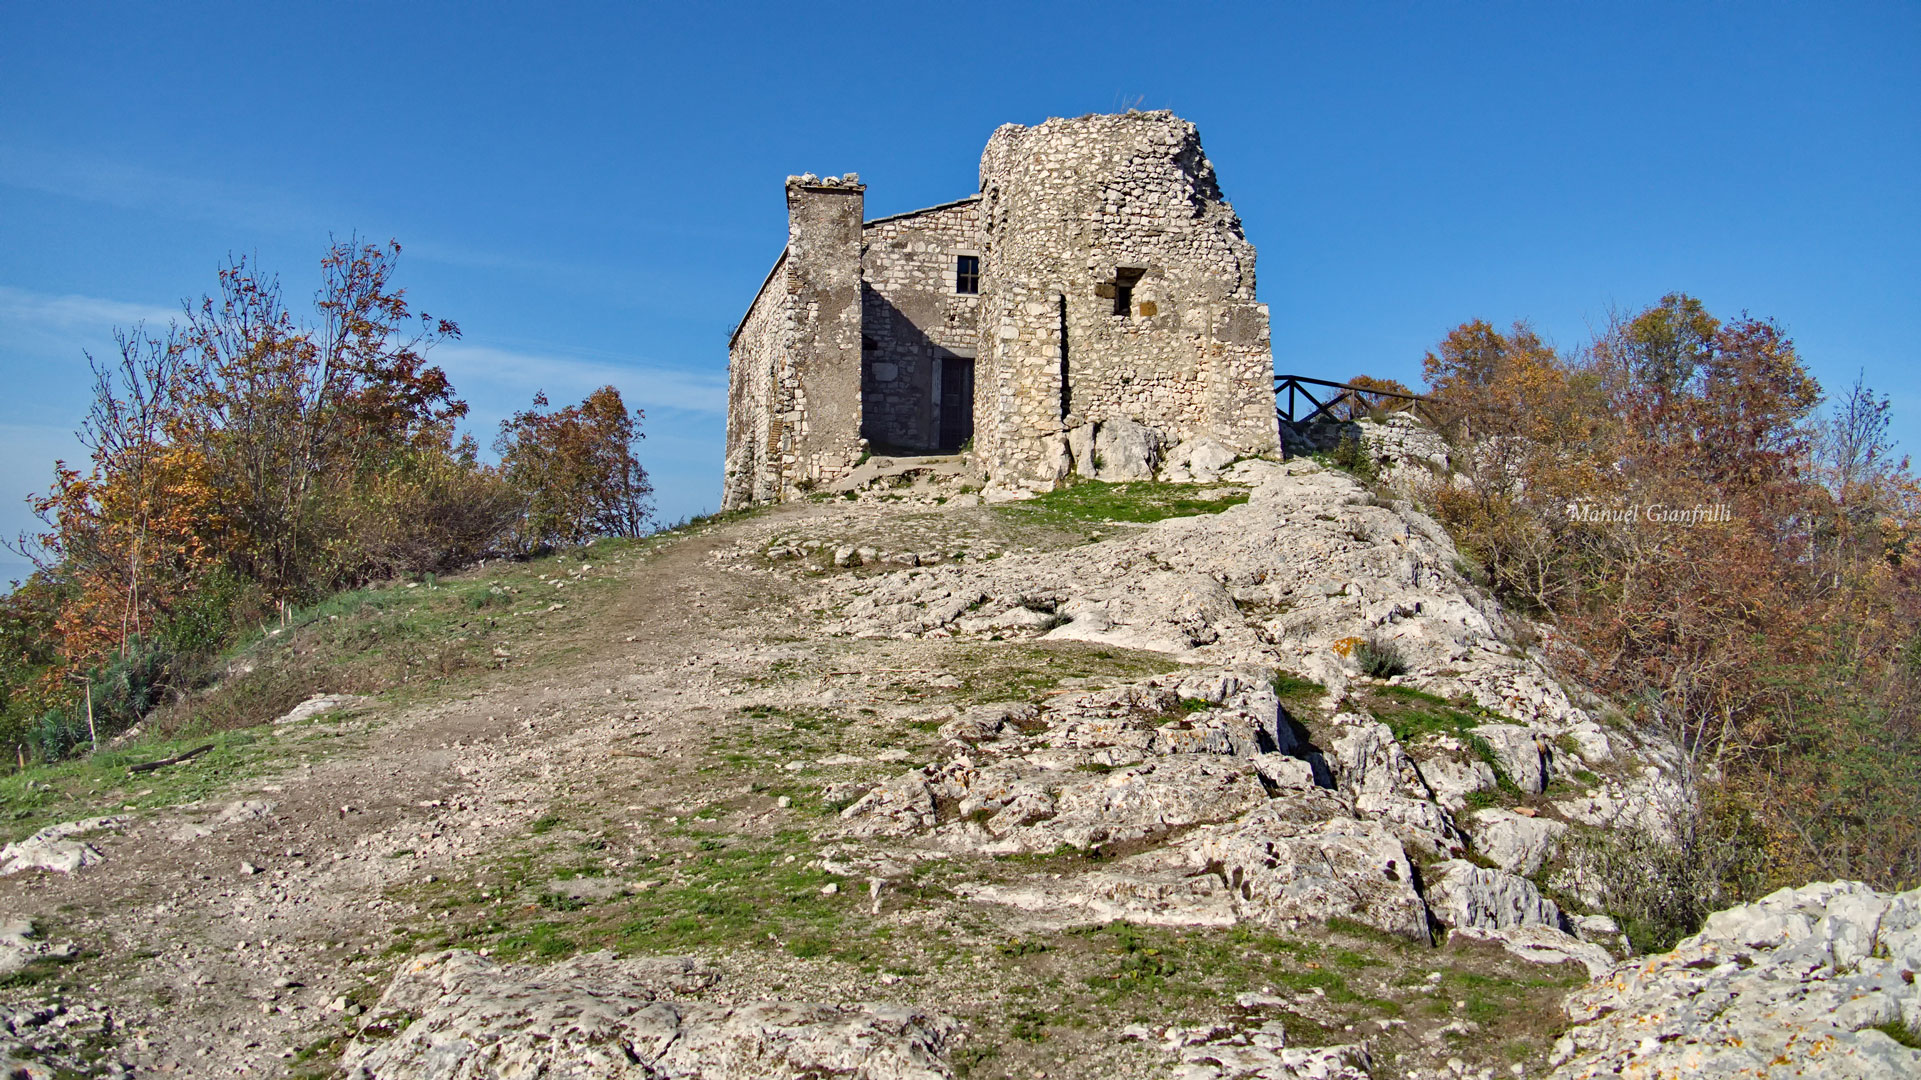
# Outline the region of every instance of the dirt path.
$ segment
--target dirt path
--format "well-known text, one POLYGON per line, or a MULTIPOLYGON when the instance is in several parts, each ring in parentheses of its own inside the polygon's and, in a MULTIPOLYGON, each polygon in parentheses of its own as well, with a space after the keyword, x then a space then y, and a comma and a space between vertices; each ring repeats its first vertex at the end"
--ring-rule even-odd
POLYGON ((0 879, 0 911, 35 919, 54 938, 78 943, 83 957, 61 975, 107 1009, 117 1055, 137 1071, 219 1077, 267 1075, 291 1066, 293 1051, 327 1039, 344 1026, 332 1005, 344 995, 363 1001, 394 961, 381 955, 396 925, 418 923, 421 906, 384 896, 398 884, 435 879, 541 815, 556 793, 594 790, 613 771, 625 786, 641 785, 704 742, 693 687, 710 681, 714 654, 735 654, 773 632, 791 631, 790 604, 767 583, 716 571, 711 556, 725 535, 710 533, 673 542, 629 570, 616 603, 548 648, 568 647, 579 659, 563 668, 537 664, 450 700, 337 721, 324 718, 283 741, 324 740, 334 747, 317 760, 237 789, 227 801, 140 817, 92 841, 106 861, 76 874, 30 872, 0 879), (626 716, 648 716, 650 757, 609 756, 608 743, 634 730, 626 716))

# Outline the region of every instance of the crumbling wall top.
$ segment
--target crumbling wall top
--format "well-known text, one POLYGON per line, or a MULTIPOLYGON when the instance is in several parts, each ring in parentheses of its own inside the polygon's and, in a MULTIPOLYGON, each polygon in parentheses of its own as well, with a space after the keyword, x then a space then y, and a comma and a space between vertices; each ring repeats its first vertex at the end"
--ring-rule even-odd
POLYGON ((865 188, 858 173, 849 172, 841 176, 819 177, 811 173, 791 175, 786 178, 787 189, 824 189, 854 192, 864 192, 865 188))

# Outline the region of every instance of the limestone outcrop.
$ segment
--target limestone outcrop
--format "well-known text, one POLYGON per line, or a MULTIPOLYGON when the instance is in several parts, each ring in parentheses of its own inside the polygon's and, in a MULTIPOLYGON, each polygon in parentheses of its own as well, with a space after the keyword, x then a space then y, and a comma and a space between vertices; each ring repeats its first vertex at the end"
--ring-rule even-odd
POLYGON ((1855 882, 1831 882, 1781 890, 1759 901, 1712 914, 1701 932, 1665 954, 1629 962, 1569 997, 1566 1010, 1575 1024, 1556 1044, 1554 1080, 1591 1080, 1613 1076, 1762 1078, 1812 1076, 1890 1080, 1921 1075, 1921 1051, 1911 1044, 1921 1024, 1921 889, 1891 896, 1855 882))
POLYGON ((123 819, 114 817, 98 817, 48 826, 23 839, 0 848, 0 876, 36 869, 69 874, 102 861, 103 856, 97 848, 80 837, 113 829, 123 824, 123 819))
POLYGON ((1126 848, 1128 855, 1095 871, 969 892, 1059 922, 1100 919, 1207 926, 1236 920, 1281 926, 1344 917, 1422 941, 1441 929, 1487 938, 1528 959, 1605 969, 1619 934, 1585 940, 1583 924, 1544 898, 1529 877, 1553 866, 1571 830, 1620 825, 1658 830, 1680 798, 1662 743, 1601 722, 1567 694, 1539 660, 1511 648, 1509 619, 1456 570, 1457 554, 1437 525, 1405 504, 1384 504, 1348 476, 1304 461, 1232 464, 1223 479, 1246 489, 1248 501, 1219 513, 1167 520, 1114 538, 1024 558, 920 567, 830 584, 844 602, 829 632, 870 637, 1025 637, 1126 647, 1169 654, 1193 666, 1175 675, 967 712, 943 724, 955 755, 861 790, 841 814, 848 836, 912 838, 946 851, 998 854, 1126 848), (1370 713, 1386 692, 1423 710, 1453 701, 1476 716, 1473 727, 1396 729, 1370 713), (1327 690, 1312 734, 1284 708, 1269 680, 1277 670, 1307 674, 1327 690), (1365 675, 1354 655, 1359 642, 1395 652, 1407 670, 1389 681, 1365 675))
MULTIPOLYGON (((1353 646, 1371 633, 1398 652, 1409 669, 1408 682, 1466 695, 1538 735, 1572 734, 1584 758, 1605 758, 1612 750, 1609 734, 1534 660, 1515 653, 1508 617, 1457 570, 1458 554, 1439 525, 1407 504, 1386 505, 1350 476, 1301 459, 1281 464, 1251 459, 1228 468, 1222 480, 1245 490, 1249 501, 1216 514, 1169 519, 1108 540, 1016 560, 925 567, 880 578, 849 579, 837 586, 846 609, 827 631, 875 638, 991 632, 985 624, 963 625, 1021 608, 1053 613, 1056 623, 1034 635, 1166 652, 1194 662, 1272 663, 1315 679, 1339 694, 1359 672, 1353 646)), ((1517 763, 1517 772, 1532 780, 1541 770, 1517 763)), ((1501 738, 1503 752, 1523 750, 1501 738)))

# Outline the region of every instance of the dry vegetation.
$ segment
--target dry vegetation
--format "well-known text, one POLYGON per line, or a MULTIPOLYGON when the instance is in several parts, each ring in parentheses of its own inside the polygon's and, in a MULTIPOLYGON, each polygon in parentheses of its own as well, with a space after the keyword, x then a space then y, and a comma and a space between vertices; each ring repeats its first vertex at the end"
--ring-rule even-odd
POLYGON ((1635 720, 1667 731, 1682 745, 1700 812, 1682 825, 1684 850, 1662 860, 1650 913, 1682 933, 1711 908, 1785 884, 1832 878, 1865 879, 1884 888, 1911 887, 1921 876, 1920 579, 1912 546, 1921 489, 1888 438, 1888 403, 1857 383, 1818 412, 1822 392, 1780 327, 1761 319, 1717 320, 1692 298, 1674 294, 1650 309, 1616 318, 1589 346, 1560 354, 1522 325, 1505 334, 1478 320, 1453 330, 1425 363, 1432 394, 1463 417, 1454 435, 1463 476, 1431 488, 1431 505, 1483 578, 1506 603, 1553 621, 1553 652, 1568 673, 1624 705, 1635 720))

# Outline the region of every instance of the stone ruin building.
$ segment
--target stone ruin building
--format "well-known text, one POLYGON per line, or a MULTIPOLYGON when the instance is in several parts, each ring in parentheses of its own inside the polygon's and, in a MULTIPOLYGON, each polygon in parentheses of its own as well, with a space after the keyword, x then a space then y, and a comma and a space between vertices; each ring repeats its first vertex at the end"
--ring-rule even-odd
POLYGON ((1140 463, 1177 443, 1223 458, 1278 450, 1268 309, 1255 299, 1254 249, 1220 190, 1194 125, 1167 112, 1131 112, 999 127, 982 153, 978 195, 920 210, 864 221, 864 186, 857 176, 787 178, 788 242, 729 341, 730 391, 723 506, 733 508, 847 485, 868 456, 964 455, 990 493, 1046 490, 1072 473, 1128 476, 1101 461, 1140 463))

